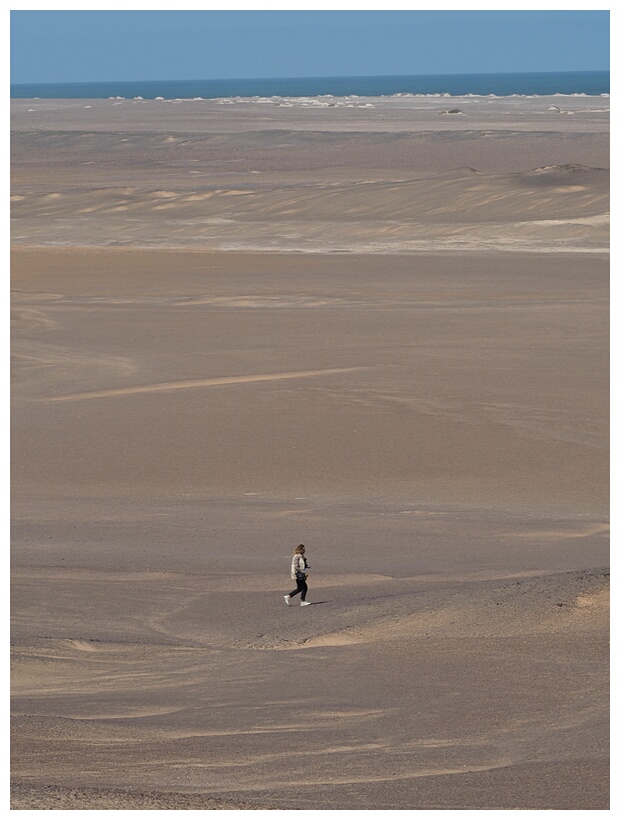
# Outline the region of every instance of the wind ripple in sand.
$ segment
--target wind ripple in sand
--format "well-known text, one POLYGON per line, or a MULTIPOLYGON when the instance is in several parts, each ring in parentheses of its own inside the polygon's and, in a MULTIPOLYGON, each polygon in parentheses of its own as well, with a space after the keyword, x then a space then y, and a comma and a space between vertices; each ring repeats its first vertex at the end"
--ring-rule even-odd
POLYGON ((53 397, 44 400, 50 402, 73 401, 142 393, 163 392, 221 385, 258 382, 311 377, 337 374, 350 372, 363 369, 359 367, 339 368, 253 375, 221 377, 170 382, 121 388, 114 388, 53 397))

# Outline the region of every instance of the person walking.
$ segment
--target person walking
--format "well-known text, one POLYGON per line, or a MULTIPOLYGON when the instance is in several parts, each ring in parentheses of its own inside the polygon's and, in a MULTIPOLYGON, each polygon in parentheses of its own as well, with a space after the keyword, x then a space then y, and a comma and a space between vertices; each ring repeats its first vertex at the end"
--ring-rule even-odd
POLYGON ((307 574, 306 570, 309 569, 305 556, 305 546, 301 544, 296 547, 293 557, 291 567, 291 576, 297 585, 296 589, 283 597, 287 605, 291 605, 291 598, 301 592, 301 606, 305 606, 310 605, 310 601, 306 601, 307 587, 307 574))

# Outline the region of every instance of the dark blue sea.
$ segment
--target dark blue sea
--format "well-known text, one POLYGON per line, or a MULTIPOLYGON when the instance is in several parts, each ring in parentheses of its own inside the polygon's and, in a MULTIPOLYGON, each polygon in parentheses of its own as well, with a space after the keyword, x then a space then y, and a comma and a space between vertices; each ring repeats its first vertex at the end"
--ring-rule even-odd
POLYGON ((610 93, 610 71, 590 71, 586 72, 499 74, 481 74, 298 78, 156 81, 130 81, 82 83, 17 84, 10 87, 11 98, 108 98, 113 97, 153 99, 157 97, 168 99, 218 98, 225 97, 312 97, 321 95, 370 97, 404 94, 427 95, 448 94, 454 96, 469 95, 524 96, 541 95, 598 95, 610 93))

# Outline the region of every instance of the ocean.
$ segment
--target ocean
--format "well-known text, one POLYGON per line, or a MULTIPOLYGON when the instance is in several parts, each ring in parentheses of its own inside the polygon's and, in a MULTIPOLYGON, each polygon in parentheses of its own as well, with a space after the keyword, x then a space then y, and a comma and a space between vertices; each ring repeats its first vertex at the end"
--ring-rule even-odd
POLYGON ((589 71, 584 72, 544 73, 429 75, 397 76, 294 78, 157 81, 124 81, 84 83, 11 84, 10 89, 11 98, 95 99, 116 97, 153 99, 160 96, 166 99, 180 99, 236 97, 311 97, 323 95, 371 97, 401 95, 444 95, 449 96, 478 95, 513 96, 582 95, 593 96, 610 94, 610 71, 589 71))

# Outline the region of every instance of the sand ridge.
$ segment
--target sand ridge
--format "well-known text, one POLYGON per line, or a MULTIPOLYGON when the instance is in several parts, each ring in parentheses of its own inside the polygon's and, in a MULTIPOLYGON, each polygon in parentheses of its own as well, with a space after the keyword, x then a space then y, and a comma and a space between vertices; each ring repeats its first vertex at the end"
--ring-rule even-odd
POLYGON ((49 398, 48 401, 78 401, 86 399, 112 397, 137 393, 143 393, 164 392, 231 384, 241 384, 268 381, 273 381, 331 375, 354 371, 360 368, 329 368, 321 370, 248 375, 250 376, 231 376, 175 382, 111 389, 59 396, 49 398))

